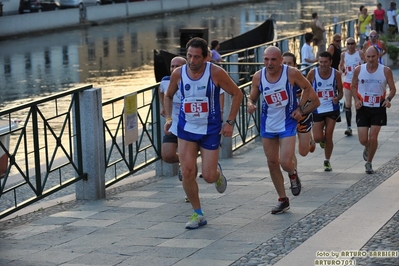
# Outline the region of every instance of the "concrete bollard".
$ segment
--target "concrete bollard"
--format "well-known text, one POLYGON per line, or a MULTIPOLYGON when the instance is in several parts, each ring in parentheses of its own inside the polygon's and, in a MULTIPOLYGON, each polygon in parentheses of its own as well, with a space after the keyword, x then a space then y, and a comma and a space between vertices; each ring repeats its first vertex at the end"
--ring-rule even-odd
MULTIPOLYGON (((172 164, 164 162, 162 159, 156 162, 155 167, 156 175, 159 176, 171 177, 177 175, 179 166, 179 164, 177 163, 172 164)), ((161 116, 160 111, 158 112, 153 112, 153 121, 159 121, 159 135, 156 131, 158 127, 156 126, 153 127, 155 139, 158 136, 162 136, 160 140, 156 139, 154 141, 157 146, 157 148, 160 152, 162 149, 162 142, 164 134, 163 128, 165 123, 165 117, 161 116)), ((152 110, 159 110, 159 107, 156 106, 156 102, 155 100, 152 106, 152 110)), ((155 92, 158 93, 158 91, 155 92)))
MULTIPOLYGON (((93 88, 79 93, 80 113, 81 138, 82 144, 82 154, 83 172, 87 174, 87 180, 81 180, 75 184, 76 199, 81 200, 92 200, 105 198, 105 178, 104 135, 102 109, 102 100, 101 89, 97 88, 93 88)), ((75 162, 77 162, 77 152, 75 152, 75 162)), ((74 119, 76 125, 76 115, 74 110, 74 119)), ((77 149, 75 140, 75 151, 77 149)))
MULTIPOLYGON (((222 136, 221 142, 221 146, 219 154, 219 158, 222 159, 232 158, 233 153, 232 150, 232 137, 224 137, 222 136)), ((225 93, 224 100, 223 120, 224 123, 227 120, 232 102, 232 96, 227 93, 225 93)))
MULTIPOLYGON (((237 65, 231 65, 230 68, 230 72, 231 72, 230 76, 237 85, 239 81, 239 66, 237 65)), ((230 62, 238 62, 238 54, 234 54, 230 56, 230 62)))

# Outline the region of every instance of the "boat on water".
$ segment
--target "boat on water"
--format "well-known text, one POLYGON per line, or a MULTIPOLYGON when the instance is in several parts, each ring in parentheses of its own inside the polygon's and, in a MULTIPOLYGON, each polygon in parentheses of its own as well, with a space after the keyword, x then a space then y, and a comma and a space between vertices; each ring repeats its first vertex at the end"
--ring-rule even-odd
MULTIPOLYGON (((232 38, 225 41, 220 42, 219 52, 221 55, 249 47, 272 41, 277 38, 276 28, 274 16, 272 15, 267 19, 263 23, 251 30, 242 34, 232 38)), ((154 50, 154 71, 155 77, 157 82, 160 82, 162 78, 171 74, 169 69, 171 60, 178 55, 164 50, 154 50)))

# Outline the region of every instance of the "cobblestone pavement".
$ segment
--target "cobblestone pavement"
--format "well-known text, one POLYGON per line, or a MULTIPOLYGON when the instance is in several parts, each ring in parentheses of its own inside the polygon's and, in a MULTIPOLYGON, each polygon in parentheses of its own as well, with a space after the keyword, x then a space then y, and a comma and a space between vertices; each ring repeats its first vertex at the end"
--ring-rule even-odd
MULTIPOLYGON (((324 204, 305 217, 289 227, 279 234, 270 239, 255 249, 232 264, 233 266, 254 265, 273 265, 287 254, 300 245, 326 225, 336 218, 376 187, 399 170, 399 155, 391 160, 380 168, 377 175, 367 176, 353 185, 324 204)), ((399 216, 399 210, 378 232, 374 237, 369 240, 365 246, 361 249, 362 251, 379 250, 394 250, 399 251, 399 216)), ((381 258, 374 258, 367 256, 365 257, 356 258, 356 265, 399 265, 399 257, 386 259, 382 262, 381 258)))

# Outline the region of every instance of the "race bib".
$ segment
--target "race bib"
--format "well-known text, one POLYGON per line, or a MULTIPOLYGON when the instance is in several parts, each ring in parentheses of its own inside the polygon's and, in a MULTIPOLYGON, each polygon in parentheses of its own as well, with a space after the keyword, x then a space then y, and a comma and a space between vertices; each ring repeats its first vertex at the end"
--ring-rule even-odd
POLYGON ((203 119, 208 117, 209 111, 209 107, 208 98, 206 97, 189 97, 184 99, 183 105, 183 109, 187 120, 197 120, 198 118, 203 119))
POLYGON ((318 88, 317 92, 318 98, 325 101, 332 100, 334 97, 334 90, 331 88, 318 88))
POLYGON ((364 97, 363 98, 363 106, 372 107, 380 107, 381 95, 369 93, 365 93, 364 97))
POLYGON ((283 107, 287 105, 288 103, 288 98, 287 91, 283 88, 279 88, 277 89, 271 89, 263 92, 263 94, 265 101, 268 105, 270 107, 283 107))
POLYGON ((357 65, 355 64, 352 66, 346 66, 346 72, 345 72, 347 80, 349 79, 351 80, 354 74, 354 69, 355 69, 357 65))
POLYGON ((353 70, 352 66, 347 66, 346 69, 347 74, 348 72, 352 72, 353 70))

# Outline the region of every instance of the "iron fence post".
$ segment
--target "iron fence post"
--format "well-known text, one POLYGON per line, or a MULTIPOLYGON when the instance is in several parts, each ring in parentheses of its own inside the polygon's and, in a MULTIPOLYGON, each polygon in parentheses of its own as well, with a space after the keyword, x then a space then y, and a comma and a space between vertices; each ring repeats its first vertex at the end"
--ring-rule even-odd
MULTIPOLYGON (((31 110, 32 114, 32 120, 33 140, 33 144, 35 152, 40 150, 39 135, 37 108, 37 106, 32 106, 31 110)), ((42 195, 43 190, 42 187, 41 169, 41 165, 40 152, 36 152, 34 153, 35 163, 34 161, 35 166, 35 170, 36 190, 36 194, 37 196, 42 195)))

